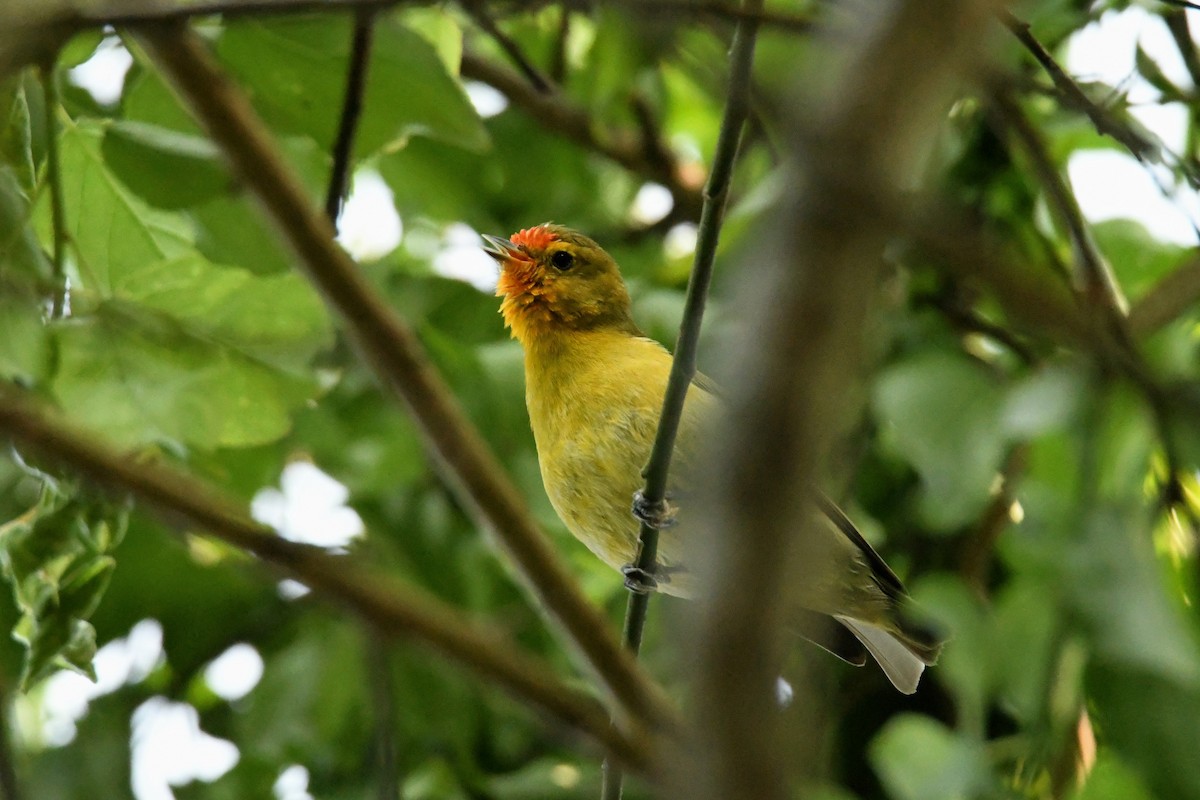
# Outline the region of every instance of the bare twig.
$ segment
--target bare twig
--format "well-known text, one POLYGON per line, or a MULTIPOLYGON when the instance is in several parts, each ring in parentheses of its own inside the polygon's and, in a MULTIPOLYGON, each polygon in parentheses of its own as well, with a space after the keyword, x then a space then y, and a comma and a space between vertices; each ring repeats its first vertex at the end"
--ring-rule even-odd
POLYGON ((1000 486, 984 510, 974 530, 965 540, 959 561, 959 572, 967 586, 971 588, 982 601, 989 597, 988 579, 994 557, 994 549, 1000 535, 1012 520, 1012 510, 1015 499, 1015 484, 1025 469, 1029 448, 1027 444, 1018 444, 1011 449, 1000 472, 1000 486))
POLYGON ((362 110, 373 37, 375 13, 373 9, 359 9, 355 18, 343 106, 333 152, 333 159, 325 206, 326 215, 335 229, 346 196, 353 157, 354 140, 362 110))
POLYGON ((1160 157, 1159 146, 1117 120, 1109 113, 1091 100, 1066 72, 1033 34, 1029 24, 1019 19, 1006 10, 1000 10, 999 15, 1001 21, 1037 60, 1051 79, 1067 106, 1088 116, 1097 131, 1118 141, 1138 159, 1144 161, 1157 161, 1160 157))
POLYGON ((555 83, 561 84, 566 77, 568 56, 567 49, 570 37, 571 25, 571 9, 564 4, 560 8, 559 28, 556 34, 549 70, 550 76, 555 83))
MULTIPOLYGON (((72 27, 107 25, 133 25, 147 22, 181 20, 202 16, 255 16, 355 9, 382 9, 401 4, 407 0, 197 0, 185 3, 164 3, 157 0, 117 0, 99 8, 86 4, 64 2, 57 5, 47 5, 50 15, 72 27)), ((808 17, 773 11, 762 11, 753 15, 735 5, 715 0, 604 0, 611 5, 625 7, 644 15, 668 15, 686 19, 704 16, 735 21, 750 19, 783 31, 807 34, 814 25, 808 17)), ((563 7, 588 12, 593 8, 590 3, 579 0, 568 0, 563 7)))
POLYGON ((1200 54, 1192 37, 1191 28, 1188 16, 1183 10, 1164 13, 1163 18, 1170 32, 1194 86, 1200 88, 1200 54))
POLYGON ((805 174, 788 182, 796 189, 778 226, 783 246, 758 255, 763 272, 746 278, 755 291, 745 317, 753 321, 738 351, 731 419, 723 428, 726 441, 712 463, 720 465, 720 480, 711 488, 718 504, 704 519, 704 542, 710 549, 707 591, 701 597, 704 626, 692 647, 699 647, 696 736, 704 756, 678 795, 699 798, 774 800, 794 796, 787 786, 785 765, 808 764, 811 778, 823 735, 816 721, 822 698, 811 692, 792 706, 803 717, 804 735, 784 746, 773 692, 781 654, 787 598, 794 587, 821 580, 825 555, 816 537, 803 534, 813 522, 808 494, 795 488, 816 484, 817 466, 845 409, 845 395, 858 369, 866 317, 884 245, 896 230, 867 205, 842 195, 844 185, 853 185, 868 196, 896 198, 908 164, 926 141, 928 128, 943 116, 948 86, 984 48, 980 45, 990 4, 957 0, 891 2, 878 12, 880 24, 846 32, 848 51, 836 60, 843 65, 822 101, 796 100, 795 108, 815 108, 813 116, 797 124, 797 153, 805 174))
MULTIPOLYGON (((644 473, 645 483, 638 501, 648 509, 665 509, 669 470, 687 393, 697 370, 698 341, 734 166, 749 105, 750 83, 757 30, 757 22, 744 20, 738 23, 730 53, 730 73, 726 104, 704 198, 693 265, 688 284, 682 321, 654 442, 644 473)), ((636 654, 640 649, 650 594, 644 591, 630 591, 625 619, 624 636, 627 647, 636 654)), ((657 568, 658 529, 643 520, 640 527, 637 555, 633 566, 643 574, 653 576, 657 568)), ((622 777, 618 768, 605 762, 603 800, 619 800, 622 793, 622 777)), ((744 8, 749 11, 760 10, 762 0, 745 0, 744 8)))
POLYGON ((199 38, 182 26, 143 27, 140 37, 225 154, 239 178, 256 195, 283 236, 298 254, 300 265, 334 311, 340 315, 349 338, 386 387, 409 408, 443 477, 482 527, 495 533, 544 607, 610 691, 624 715, 656 725, 674 716, 659 690, 610 634, 600 613, 586 600, 553 548, 532 519, 520 495, 423 352, 414 332, 386 305, 335 241, 328 221, 315 212, 297 178, 282 159, 267 130, 240 89, 225 75, 199 38))
POLYGON ((16 445, 67 467, 99 486, 120 493, 132 493, 159 511, 166 520, 197 526, 209 534, 254 555, 305 584, 318 595, 347 605, 375 629, 390 636, 412 637, 598 741, 615 756, 639 770, 648 766, 646 743, 637 724, 620 733, 612 727, 603 709, 587 696, 562 684, 547 665, 475 626, 450 607, 391 580, 351 558, 331 556, 320 549, 284 540, 275 530, 251 519, 244 511, 193 478, 164 463, 150 463, 123 456, 47 414, 16 389, 0 384, 0 431, 16 445))
POLYGON ((665 162, 649 157, 640 136, 628 131, 603 131, 589 113, 558 91, 538 92, 520 74, 464 49, 461 68, 463 77, 481 81, 495 88, 542 126, 610 159, 632 172, 662 184, 670 190, 676 205, 688 219, 697 219, 703 204, 699 187, 686 180, 675 159, 665 162))
POLYGON ((1112 272, 1097 247, 1074 194, 1059 169, 1053 162, 1040 135, 1013 99, 1002 89, 997 89, 991 96, 993 118, 1016 137, 1029 158, 1035 173, 1045 189, 1052 208, 1067 231, 1076 255, 1076 282, 1084 298, 1092 307, 1107 308, 1117 317, 1123 317, 1125 302, 1112 272))
POLYGON ((501 48, 534 89, 541 93, 549 93, 553 87, 553 82, 530 60, 517 42, 500 28, 495 20, 480 0, 465 0, 464 7, 475 21, 501 48))
POLYGON ((68 284, 66 272, 66 253, 69 237, 66 221, 58 131, 59 127, 58 116, 61 112, 61 103, 54 58, 42 66, 42 82, 44 94, 44 120, 47 143, 47 178, 49 189, 53 237, 52 281, 54 286, 51 302, 50 315, 52 319, 59 319, 64 315, 68 300, 68 284))

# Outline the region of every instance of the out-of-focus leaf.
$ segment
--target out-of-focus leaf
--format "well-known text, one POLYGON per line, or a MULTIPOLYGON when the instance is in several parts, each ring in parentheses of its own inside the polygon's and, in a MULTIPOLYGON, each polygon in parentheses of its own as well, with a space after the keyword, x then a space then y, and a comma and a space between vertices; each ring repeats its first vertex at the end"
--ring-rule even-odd
POLYGON ((435 758, 420 765, 407 776, 401 789, 401 796, 406 800, 469 800, 470 794, 466 791, 450 766, 442 758, 435 758))
MULTIPOLYGON (((217 45, 218 54, 248 90, 263 116, 285 133, 310 135, 326 152, 332 144, 339 115, 329 112, 340 107, 351 40, 351 22, 347 16, 311 15, 234 22, 225 29, 217 45)), ((356 152, 365 155, 388 146, 398 146, 413 135, 427 136, 470 149, 486 148, 488 135, 460 85, 446 72, 433 47, 422 37, 403 26, 394 17, 382 15, 376 19, 368 83, 356 141, 356 152)))
POLYGON ((871 744, 869 752, 871 764, 894 800, 964 800, 968 798, 988 796, 994 789, 994 779, 981 743, 957 734, 928 717, 912 714, 902 714, 892 719, 871 744))
POLYGON ((239 738, 252 743, 251 757, 286 763, 311 759, 319 754, 332 761, 341 761, 343 768, 361 765, 363 753, 368 751, 371 733, 370 725, 363 722, 372 719, 364 654, 365 637, 357 625, 332 622, 325 618, 311 617, 302 635, 283 649, 266 659, 264 675, 258 687, 245 699, 245 712, 238 721, 239 738))
POLYGON ((216 146, 206 139, 141 122, 118 122, 108 127, 103 140, 102 153, 108 168, 129 188, 152 206, 167 209, 187 208, 216 196, 228 186, 229 178, 220 160, 216 146))
POLYGON ((95 679, 91 662, 96 650, 95 632, 89 621, 104 593, 116 561, 110 556, 124 534, 128 509, 51 485, 47 480, 37 507, 0 527, 0 561, 22 616, 13 634, 28 650, 21 678, 22 689, 28 687, 58 668, 69 668, 95 679))
POLYGON ((1108 749, 1101 749, 1095 764, 1080 790, 1072 796, 1072 800, 1155 800, 1137 774, 1108 749))
POLYGON ((1086 376, 1071 365, 1058 365, 1042 369, 1012 386, 1006 399, 1003 417, 1003 425, 1009 435, 1015 440, 1025 440, 1053 430, 1062 430, 1079 412, 1080 398, 1084 390, 1086 376))
POLYGON ((948 530, 973 518, 989 499, 993 479, 1004 452, 1006 439, 1000 422, 1004 399, 1001 387, 981 369, 962 358, 940 354, 929 354, 907 360, 889 368, 879 379, 874 389, 874 406, 891 439, 894 450, 911 463, 921 475, 923 485, 922 510, 933 526, 948 530))
POLYGON ((1186 248, 1156 240, 1139 221, 1124 219, 1112 219, 1095 224, 1092 228, 1097 244, 1110 262, 1114 273, 1122 289, 1128 298, 1136 300, 1168 274, 1194 256, 1193 252, 1186 248))
POLYGON ((1075 532, 1068 555, 1062 564, 1064 588, 1075 610, 1085 623, 1098 656, 1108 663, 1157 675, 1200 693, 1200 651, 1193 627, 1185 621, 1182 608, 1165 594, 1162 568, 1155 562, 1143 514, 1139 510, 1120 514, 1115 508, 1095 508, 1084 518, 1081 530, 1075 532))
POLYGON ((564 800, 589 798, 599 796, 601 777, 598 767, 583 769, 562 759, 543 758, 529 763, 520 770, 492 778, 488 783, 489 794, 499 800, 551 800, 556 797, 564 800))
POLYGON ((1200 772, 1195 768, 1194 743, 1200 739, 1200 694, 1193 683, 1182 684, 1157 671, 1148 671, 1130 663, 1118 664, 1104 661, 1088 669, 1087 684, 1089 694, 1095 702, 1097 724, 1105 738, 1122 757, 1123 762, 1136 769, 1143 783, 1153 791, 1155 797, 1176 800, 1195 800, 1200 797, 1200 772))

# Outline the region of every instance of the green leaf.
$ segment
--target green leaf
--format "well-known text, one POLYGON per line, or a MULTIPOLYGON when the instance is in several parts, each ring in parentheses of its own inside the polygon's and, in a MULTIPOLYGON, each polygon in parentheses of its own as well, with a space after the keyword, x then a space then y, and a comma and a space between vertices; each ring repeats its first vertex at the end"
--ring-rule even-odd
POLYGON ((1182 608, 1166 594, 1161 566, 1155 562, 1150 537, 1140 508, 1122 512, 1105 506, 1088 513, 1072 542, 1062 567, 1063 583, 1072 606, 1083 621, 1097 655, 1107 662, 1159 675, 1200 692, 1200 651, 1193 628, 1185 619, 1182 608))
MULTIPOLYGON (((1195 743, 1200 740, 1200 694, 1194 685, 1183 685, 1159 673, 1149 672, 1124 664, 1097 663, 1087 673, 1088 694, 1093 698, 1098 726, 1111 746, 1122 756, 1123 762, 1135 768, 1144 784, 1153 790, 1155 797, 1173 800, 1197 800, 1200 796, 1200 771, 1196 768, 1195 743)), ((1121 795, 1122 800, 1137 795, 1121 795)))
MULTIPOLYGON (((351 40, 351 21, 347 15, 299 15, 269 19, 237 21, 227 25, 217 44, 218 55, 248 91, 261 114, 282 133, 310 135, 327 152, 334 141, 341 108, 351 40)), ((356 154, 366 155, 386 147, 401 146, 412 135, 428 136, 475 151, 487 147, 488 135, 458 82, 448 74, 436 51, 424 38, 403 26, 392 16, 377 17, 366 89, 356 142, 356 154)))
POLYGON ((1071 800, 1155 800, 1140 777, 1114 753, 1107 749, 1101 749, 1095 764, 1083 785, 1071 800))
POLYGON ((83 288, 106 293, 112 292, 112 284, 128 271, 142 269, 146 265, 188 253, 192 248, 191 228, 179 217, 149 208, 117 179, 107 167, 102 149, 104 127, 93 123, 64 123, 59 140, 63 175, 63 190, 67 227, 77 254, 83 288))
POLYGON ((18 77, 0 81, 0 167, 7 167, 13 171, 22 190, 32 194, 36 184, 36 179, 32 149, 30 110, 24 85, 18 77))
POLYGON ((128 509, 69 490, 64 491, 45 480, 38 505, 21 516, 0 527, 0 562, 22 615, 13 634, 28 649, 20 683, 24 690, 58 668, 69 668, 93 678, 91 662, 96 650, 95 632, 89 622, 108 585, 115 563, 110 554, 123 537, 128 509))
MULTIPOLYGON (((191 226, 179 215, 153 209, 124 186, 107 167, 99 126, 66 126, 62 139, 68 223, 79 258, 81 278, 72 296, 76 316, 55 326, 61 361, 52 389, 65 410, 125 445, 174 440, 203 448, 245 446, 273 440, 288 432, 291 412, 316 393, 315 379, 304 372, 313 356, 331 343, 331 327, 322 304, 311 288, 295 273, 260 278, 245 270, 211 264, 193 249, 191 226)), ((204 145, 160 130, 153 134, 181 150, 204 151, 204 145)))
POLYGON ((27 290, 32 289, 37 281, 46 279, 53 273, 50 263, 29 226, 30 212, 29 202, 21 188, 16 174, 7 166, 0 164, 0 283, 23 282, 27 290))
POLYGON ((183 442, 204 448, 247 446, 277 439, 290 429, 290 412, 313 395, 316 389, 311 378, 286 373, 232 348, 206 341, 168 317, 114 303, 103 305, 93 317, 60 326, 56 332, 61 364, 53 389, 63 409, 81 423, 98 430, 117 443, 128 446, 153 442, 183 442))
POLYGON ((922 510, 932 526, 948 530, 973 518, 985 506, 1007 442, 1000 422, 1005 398, 999 385, 985 371, 960 357, 931 353, 910 359, 890 367, 879 379, 874 389, 874 408, 886 428, 893 450, 911 463, 921 475, 923 487, 922 510))
POLYGON ((1192 258, 1193 254, 1191 249, 1159 241, 1152 236, 1140 222, 1126 219, 1112 219, 1095 224, 1092 228, 1097 244, 1111 264, 1115 275, 1124 293, 1132 300, 1139 298, 1168 274, 1192 258))
POLYGON ((230 179, 220 159, 217 148, 207 139, 140 122, 121 121, 109 126, 103 140, 102 152, 108 167, 120 180, 140 197, 155 207, 169 209, 187 208, 219 195, 230 185, 230 179))
POLYGON ((872 742, 869 751, 870 762, 890 794, 895 800, 957 800, 988 795, 993 788, 993 779, 981 742, 956 734, 931 718, 913 714, 902 714, 892 719, 872 742))

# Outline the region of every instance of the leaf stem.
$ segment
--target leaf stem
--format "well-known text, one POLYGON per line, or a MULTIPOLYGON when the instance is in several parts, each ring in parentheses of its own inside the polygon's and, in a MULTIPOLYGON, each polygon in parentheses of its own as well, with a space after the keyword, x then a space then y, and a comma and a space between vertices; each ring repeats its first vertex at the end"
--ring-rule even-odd
MULTIPOLYGON (((726 105, 720 128, 712 166, 705 189, 693 267, 689 279, 681 325, 655 439, 648 462, 643 472, 645 479, 642 498, 651 507, 665 503, 670 465, 688 390, 697 370, 698 341, 734 166, 749 106, 750 84, 758 22, 752 15, 761 8, 761 0, 744 0, 743 9, 749 13, 737 23, 730 52, 730 74, 726 105)), ((630 591, 624 627, 624 642, 631 652, 638 654, 642 641, 650 593, 630 591)), ((637 556, 634 566, 646 574, 653 575, 657 567, 658 530, 643 521, 640 528, 637 556)), ((623 778, 619 768, 606 762, 602 790, 603 800, 617 800, 621 797, 623 778)))
POLYGON ((375 14, 374 8, 359 8, 355 15, 351 49, 343 105, 334 147, 331 174, 325 204, 325 214, 335 228, 347 193, 355 137, 362 110, 372 45, 375 14))

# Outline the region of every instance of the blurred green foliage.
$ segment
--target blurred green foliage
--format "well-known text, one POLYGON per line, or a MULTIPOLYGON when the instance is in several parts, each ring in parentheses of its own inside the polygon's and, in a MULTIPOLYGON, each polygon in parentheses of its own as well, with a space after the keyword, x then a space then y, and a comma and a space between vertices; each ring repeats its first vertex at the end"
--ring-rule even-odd
MULTIPOLYGON (((1168 395, 1166 419, 1149 396, 1086 353, 1008 320, 991 300, 962 291, 914 255, 888 254, 886 287, 871 334, 874 358, 845 467, 847 508, 904 574, 921 606, 954 636, 915 698, 895 696, 878 673, 837 667, 828 782, 815 796, 832 798, 1152 800, 1200 799, 1200 657, 1194 599, 1197 442, 1197 304, 1140 344, 1152 377, 1168 395)), ((89 30, 68 43, 57 64, 63 99, 47 132, 44 93, 34 70, 0 80, 0 377, 33 388, 67 415, 147 462, 176 462, 248 502, 296 460, 311 461, 345 485, 368 534, 348 546, 549 660, 569 681, 583 681, 490 544, 436 478, 415 430, 335 335, 328 312, 208 142, 137 46, 119 101, 104 107, 71 83, 67 70, 116 38, 89 30), (54 236, 46 152, 54 146, 61 159, 71 313, 47 320, 54 236)), ((0 626, 18 638, 0 645, 0 676, 12 757, 28 798, 130 797, 131 719, 154 696, 194 704, 203 730, 237 745, 238 763, 223 775, 174 788, 180 800, 265 797, 287 766, 303 765, 314 798, 374 797, 380 741, 393 749, 403 798, 593 798, 599 790, 598 756, 494 690, 405 642, 382 647, 352 619, 309 595, 294 597, 240 553, 185 532, 176 538, 149 515, 7 458, 0 471, 0 558, 11 590, 0 602, 0 626), (162 624, 162 659, 146 675, 105 684, 67 742, 47 739, 55 667, 90 671, 96 644, 117 643, 147 617, 162 624), (224 700, 208 684, 204 668, 235 643, 251 643, 265 663, 261 681, 245 698, 224 700)), ((636 315, 650 335, 670 342, 680 318, 687 257, 662 245, 678 214, 661 224, 633 218, 630 206, 645 181, 515 104, 481 119, 457 70, 463 49, 511 70, 502 49, 460 9, 436 7, 380 13, 353 164, 383 176, 405 226, 400 245, 361 268, 385 298, 405 316, 578 575, 585 592, 619 622, 622 581, 566 535, 544 496, 524 409, 520 350, 502 328, 495 297, 439 272, 456 223, 497 235, 551 219, 592 233, 616 255, 633 287, 636 315)), ((638 103, 687 173, 702 175, 720 120, 728 26, 708 17, 632 16, 614 7, 572 14, 564 30, 558 6, 526 11, 499 6, 499 24, 545 72, 562 63, 561 99, 585 111, 597 140, 640 135, 638 103)), ((207 19, 199 26, 222 63, 249 95, 315 202, 323 196, 350 48, 350 15, 207 19)), ((931 144, 927 182, 980 220, 1041 278, 1058 281, 1073 257, 1070 239, 1045 211, 1045 189, 1024 156, 988 119, 985 99, 968 88, 931 144)), ((797 72, 813 65, 812 36, 766 28, 761 41, 754 120, 743 147, 702 358, 711 362, 739 323, 725 302, 761 258, 789 143, 782 139, 797 72)), ((1121 147, 1054 95, 1047 78, 1015 42, 1003 41, 997 59, 1060 171, 1079 150, 1121 147)), ((1161 242, 1130 219, 1093 225, 1094 238, 1132 304, 1152 295, 1163 279, 1195 265, 1195 250, 1161 242)), ((1054 51, 1111 4, 1055 0, 1029 9, 1034 32, 1054 51)), ((674 688, 683 658, 655 611, 644 652, 649 669, 674 688)), ((1187 152, 1155 151, 1161 179, 1186 184, 1196 173, 1196 114, 1192 109, 1187 152)), ((1136 70, 1168 101, 1192 97, 1140 50, 1136 70)), ((1121 125, 1135 123, 1124 87, 1087 86, 1121 125)), ((817 14, 819 3, 778 4, 781 9, 817 14)))

